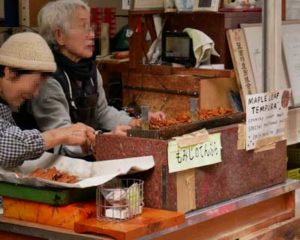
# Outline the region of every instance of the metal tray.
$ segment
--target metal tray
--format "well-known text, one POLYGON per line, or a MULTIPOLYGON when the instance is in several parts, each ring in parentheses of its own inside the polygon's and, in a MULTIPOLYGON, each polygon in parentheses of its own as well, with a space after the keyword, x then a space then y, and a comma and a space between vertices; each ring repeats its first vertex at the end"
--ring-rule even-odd
POLYGON ((189 123, 183 123, 175 125, 164 127, 157 129, 144 130, 140 128, 133 128, 127 131, 127 136, 132 137, 150 138, 155 139, 167 140, 173 137, 178 136, 202 129, 203 128, 209 129, 236 123, 244 122, 246 116, 244 112, 238 112, 230 115, 202 120, 196 121, 189 123))

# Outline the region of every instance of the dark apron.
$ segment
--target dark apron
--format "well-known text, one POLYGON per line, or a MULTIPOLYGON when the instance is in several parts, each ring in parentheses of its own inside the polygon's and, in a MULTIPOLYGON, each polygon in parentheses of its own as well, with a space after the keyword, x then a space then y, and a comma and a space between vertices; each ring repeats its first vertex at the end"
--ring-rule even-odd
POLYGON ((75 106, 71 104, 70 109, 70 113, 72 121, 72 122, 76 123, 77 122, 81 122, 85 124, 94 128, 96 128, 96 111, 98 96, 98 94, 88 95, 90 96, 78 97, 73 100, 75 104, 75 106))

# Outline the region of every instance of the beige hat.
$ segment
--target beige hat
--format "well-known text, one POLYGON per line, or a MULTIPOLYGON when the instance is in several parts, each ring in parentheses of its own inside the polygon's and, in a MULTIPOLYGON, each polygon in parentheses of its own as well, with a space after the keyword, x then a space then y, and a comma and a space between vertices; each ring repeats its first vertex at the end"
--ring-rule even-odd
POLYGON ((30 32, 23 32, 12 35, 8 40, 6 40, 3 44, 0 49, 0 65, 2 65, 20 69, 37 71, 46 72, 55 72, 56 68, 56 64, 51 50, 46 42, 39 34, 30 32))

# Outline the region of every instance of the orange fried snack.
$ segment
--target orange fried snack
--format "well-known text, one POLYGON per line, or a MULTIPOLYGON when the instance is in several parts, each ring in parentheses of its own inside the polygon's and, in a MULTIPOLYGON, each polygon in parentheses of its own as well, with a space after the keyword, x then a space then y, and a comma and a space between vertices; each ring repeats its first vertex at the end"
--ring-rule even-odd
POLYGON ((34 177, 41 178, 54 181, 68 183, 74 183, 78 181, 77 177, 63 172, 58 171, 55 167, 51 167, 53 168, 44 169, 38 168, 32 172, 29 176, 34 177))
POLYGON ((181 123, 187 123, 192 121, 191 117, 188 113, 182 112, 175 118, 161 119, 151 119, 150 122, 150 128, 153 129, 158 129, 162 127, 174 125, 181 123))
POLYGON ((233 113, 233 110, 229 108, 221 107, 217 107, 219 108, 211 109, 202 109, 198 110, 198 119, 201 120, 209 119, 209 118, 225 116, 233 113))
MULTIPOLYGON (((149 123, 150 123, 150 129, 159 129, 159 128, 178 124, 183 123, 188 123, 192 122, 192 119, 190 114, 186 112, 183 112, 174 118, 162 119, 151 119, 149 123)), ((200 109, 197 111, 198 115, 198 120, 205 120, 216 117, 220 117, 232 114, 233 110, 229 108, 221 107, 217 107, 219 108, 211 109, 200 109)))

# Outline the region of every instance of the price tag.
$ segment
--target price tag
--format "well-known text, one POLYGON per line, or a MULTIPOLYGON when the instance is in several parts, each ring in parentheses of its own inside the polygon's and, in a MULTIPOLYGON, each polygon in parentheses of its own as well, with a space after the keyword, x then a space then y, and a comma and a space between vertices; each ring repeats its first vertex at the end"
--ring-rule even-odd
POLYGON ((290 102, 291 96, 291 89, 284 89, 286 90, 281 90, 263 93, 248 95, 246 95, 246 150, 251 150, 256 148, 259 142, 265 139, 275 137, 285 137, 286 123, 288 111, 288 107, 290 102))
POLYGON ((168 160, 169 172, 176 172, 198 167, 214 164, 222 161, 221 158, 221 148, 222 150, 221 141, 221 136, 220 132, 215 134, 209 135, 209 141, 199 144, 183 147, 179 147, 176 140, 170 141, 168 147, 168 160))

